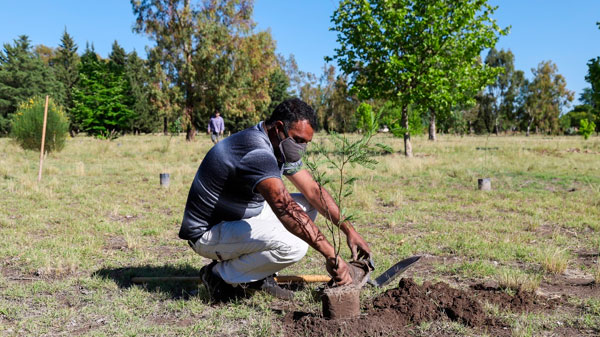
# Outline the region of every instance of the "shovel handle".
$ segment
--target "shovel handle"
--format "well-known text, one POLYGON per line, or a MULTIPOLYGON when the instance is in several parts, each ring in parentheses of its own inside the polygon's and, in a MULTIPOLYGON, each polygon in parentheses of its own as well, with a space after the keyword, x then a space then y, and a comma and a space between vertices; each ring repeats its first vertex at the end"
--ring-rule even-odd
MULTIPOLYGON (((330 281, 331 277, 327 275, 283 275, 275 277, 275 281, 278 283, 325 283, 330 281)), ((132 277, 131 282, 135 284, 139 284, 151 282, 201 282, 201 278, 198 276, 159 276, 157 277, 132 277)))
POLYGON ((325 283, 330 281, 331 277, 328 275, 282 275, 280 276, 276 276, 275 279, 277 283, 302 283, 300 282, 309 283, 325 283))

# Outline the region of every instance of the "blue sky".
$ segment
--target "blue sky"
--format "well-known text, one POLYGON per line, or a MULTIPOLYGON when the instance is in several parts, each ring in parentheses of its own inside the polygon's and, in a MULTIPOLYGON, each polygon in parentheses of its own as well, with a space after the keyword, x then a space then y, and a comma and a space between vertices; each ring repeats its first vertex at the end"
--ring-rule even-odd
MULTIPOLYGON (((511 34, 500 39, 497 48, 511 49, 515 55, 515 65, 530 77, 532 68, 542 61, 551 60, 557 64, 559 71, 566 78, 569 89, 575 91, 577 96, 587 84, 584 79, 587 72, 586 61, 600 55, 600 32, 595 23, 600 20, 600 0, 490 0, 491 4, 499 6, 494 16, 502 27, 512 25, 511 34)), ((144 55, 144 46, 152 43, 144 37, 131 32, 134 19, 129 0, 46 0, 14 1, 4 0, 0 12, 0 42, 7 43, 22 34, 28 35, 34 44, 43 44, 54 47, 58 44, 65 26, 82 51, 87 41, 93 43, 97 52, 106 57, 115 38, 128 52, 134 49, 144 55)), ((323 57, 332 54, 336 45, 334 33, 328 31, 330 17, 338 2, 334 0, 255 0, 255 18, 259 29, 270 29, 277 43, 277 51, 285 55, 294 54, 301 70, 319 74, 324 63, 323 57)))

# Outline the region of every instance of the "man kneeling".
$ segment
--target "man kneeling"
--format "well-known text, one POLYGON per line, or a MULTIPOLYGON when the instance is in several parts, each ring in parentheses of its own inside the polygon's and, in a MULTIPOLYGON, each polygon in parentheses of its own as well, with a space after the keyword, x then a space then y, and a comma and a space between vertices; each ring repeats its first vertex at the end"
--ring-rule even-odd
POLYGON ((214 261, 201 269, 201 278, 213 300, 225 301, 244 293, 246 289, 262 290, 281 298, 291 298, 294 294, 277 286, 273 277, 278 271, 301 260, 310 245, 324 256, 326 269, 337 285, 344 285, 352 282, 347 265, 339 256, 336 261, 334 248, 314 224, 317 213, 328 214, 346 236, 353 258, 370 258, 370 247, 349 222, 339 223, 340 213, 335 201, 325 189, 320 189, 308 171, 302 168, 301 156, 312 139, 316 124, 316 118, 313 109, 301 100, 294 98, 285 101, 278 105, 268 120, 235 134, 216 144, 205 156, 196 174, 189 192, 179 237, 188 241, 189 245, 200 255, 214 261), (289 194, 282 180, 282 175, 286 176, 301 193, 289 194))

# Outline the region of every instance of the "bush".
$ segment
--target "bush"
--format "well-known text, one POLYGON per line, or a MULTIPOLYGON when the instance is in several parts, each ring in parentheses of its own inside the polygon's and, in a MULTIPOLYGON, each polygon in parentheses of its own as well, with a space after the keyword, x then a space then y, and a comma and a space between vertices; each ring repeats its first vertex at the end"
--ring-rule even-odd
POLYGON ((355 115, 357 123, 356 128, 362 132, 366 132, 367 131, 379 127, 377 126, 373 126, 376 117, 373 113, 373 110, 371 105, 367 103, 361 103, 358 107, 355 115))
MULTIPOLYGON (((41 146, 41 141, 43 122, 45 103, 45 98, 39 97, 34 97, 20 104, 12 120, 11 137, 25 149, 34 150, 39 150, 41 146)), ((45 152, 60 151, 64 146, 69 127, 69 122, 62 109, 51 99, 49 100, 45 144, 45 152)))
POLYGON ((580 124, 579 133, 587 140, 594 131, 596 127, 595 123, 593 121, 589 121, 586 119, 582 119, 581 121, 580 119, 580 124))

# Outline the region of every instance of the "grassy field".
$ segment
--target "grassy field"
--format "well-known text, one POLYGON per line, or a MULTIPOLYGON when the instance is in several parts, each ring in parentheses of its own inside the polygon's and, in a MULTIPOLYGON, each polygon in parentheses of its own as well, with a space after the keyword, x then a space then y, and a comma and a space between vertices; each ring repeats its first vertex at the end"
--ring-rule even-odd
MULTIPOLYGON (((280 316, 287 310, 320 311, 311 288, 299 291, 296 302, 290 304, 262 295, 227 305, 209 305, 204 287, 192 284, 166 284, 130 285, 129 278, 135 275, 194 275, 208 261, 196 255, 177 235, 189 187, 198 165, 213 143, 205 136, 190 144, 181 137, 151 136, 128 136, 109 141, 83 137, 69 139, 63 152, 47 155, 42 183, 37 183, 39 154, 22 150, 7 138, 0 141, 0 335, 12 336, 37 335, 193 335, 266 336, 279 335, 280 316), (167 189, 159 187, 159 172, 171 173, 171 185, 167 189)), ((560 325, 591 334, 600 333, 600 299, 593 294, 572 294, 566 284, 574 279, 600 282, 600 138, 596 136, 585 142, 581 137, 504 136, 476 137, 440 136, 438 142, 429 142, 423 137, 414 137, 415 158, 407 159, 399 152, 403 147, 401 140, 380 134, 376 139, 398 152, 378 157, 377 169, 351 168, 350 173, 359 177, 347 205, 356 215, 355 226, 371 245, 379 273, 404 256, 424 254, 424 262, 405 274, 420 280, 443 280, 460 287, 475 281, 492 280, 513 289, 524 287, 549 296, 567 295, 570 305, 542 315, 511 313, 490 306, 489 310, 508 319, 514 336, 535 336, 549 334, 560 325), (493 191, 477 191, 477 178, 491 177, 493 191)), ((305 259, 284 273, 324 273, 323 260, 312 250, 305 259)), ((465 327, 440 322, 418 328, 425 337, 435 330, 458 334, 476 334, 465 327)), ((367 289, 362 297, 373 297, 384 290, 367 289)))

